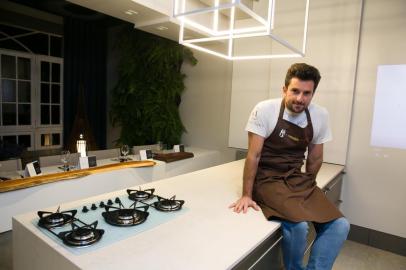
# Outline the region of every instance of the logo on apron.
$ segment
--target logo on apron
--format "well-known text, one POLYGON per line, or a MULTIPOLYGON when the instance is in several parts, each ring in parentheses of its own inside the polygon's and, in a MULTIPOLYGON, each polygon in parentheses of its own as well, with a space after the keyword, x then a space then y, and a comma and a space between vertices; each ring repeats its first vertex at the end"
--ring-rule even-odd
POLYGON ((286 130, 285 129, 281 129, 280 134, 279 132, 279 137, 283 138, 286 134, 286 130))
POLYGON ((293 140, 297 142, 299 141, 299 138, 292 136, 288 134, 288 137, 293 140))

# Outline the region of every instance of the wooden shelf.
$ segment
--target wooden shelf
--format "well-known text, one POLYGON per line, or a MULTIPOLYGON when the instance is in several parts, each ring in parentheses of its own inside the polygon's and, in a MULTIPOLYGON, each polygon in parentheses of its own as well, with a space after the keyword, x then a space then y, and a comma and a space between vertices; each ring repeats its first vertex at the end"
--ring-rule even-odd
POLYGON ((11 180, 0 182, 0 193, 5 192, 46 184, 60 181, 65 180, 74 179, 86 176, 92 174, 115 170, 125 168, 148 167, 157 164, 153 161, 128 161, 130 162, 125 162, 99 166, 87 169, 77 170, 66 172, 61 172, 48 174, 25 178, 11 180))

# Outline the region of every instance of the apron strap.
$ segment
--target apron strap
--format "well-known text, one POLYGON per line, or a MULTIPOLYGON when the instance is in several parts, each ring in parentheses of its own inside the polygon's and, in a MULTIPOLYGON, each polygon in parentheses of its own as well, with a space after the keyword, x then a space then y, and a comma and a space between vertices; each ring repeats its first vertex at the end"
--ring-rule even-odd
POLYGON ((279 120, 283 119, 283 115, 285 107, 285 100, 283 97, 281 104, 279 113, 278 120, 279 120))
POLYGON ((309 110, 308 109, 307 107, 305 110, 306 115, 307 119, 308 126, 310 124, 312 124, 312 123, 309 110))

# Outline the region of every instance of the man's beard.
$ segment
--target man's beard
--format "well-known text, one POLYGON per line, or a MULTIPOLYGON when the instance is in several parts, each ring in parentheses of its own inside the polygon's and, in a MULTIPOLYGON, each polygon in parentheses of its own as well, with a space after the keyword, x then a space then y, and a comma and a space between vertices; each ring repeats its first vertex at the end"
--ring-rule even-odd
POLYGON ((303 103, 291 102, 286 102, 286 106, 290 111, 295 113, 299 113, 303 112, 306 108, 306 107, 303 103))

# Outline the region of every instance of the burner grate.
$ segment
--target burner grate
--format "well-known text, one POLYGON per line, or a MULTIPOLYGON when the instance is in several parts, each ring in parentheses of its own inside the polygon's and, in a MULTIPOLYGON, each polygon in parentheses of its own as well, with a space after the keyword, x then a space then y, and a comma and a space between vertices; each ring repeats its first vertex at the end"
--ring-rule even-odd
POLYGON ((176 200, 174 196, 169 199, 161 198, 163 197, 158 197, 158 201, 156 202, 154 202, 155 209, 166 212, 175 211, 177 211, 181 209, 184 202, 183 200, 176 200))
POLYGON ((136 201, 128 208, 124 207, 119 199, 119 207, 111 206, 105 206, 106 211, 102 213, 102 215, 107 223, 116 226, 133 226, 138 225, 146 221, 149 214, 147 211, 149 206, 136 207, 136 201))
POLYGON ((38 211, 37 213, 40 218, 38 222, 39 227, 48 228, 61 227, 67 224, 72 222, 77 212, 77 210, 73 210, 60 212, 60 208, 59 206, 56 212, 54 212, 38 211))
POLYGON ((141 190, 141 188, 138 190, 127 189, 127 192, 129 196, 129 199, 135 201, 147 200, 153 198, 155 189, 149 189, 141 190))
POLYGON ((86 224, 80 221, 76 220, 82 223, 82 227, 72 222, 72 230, 58 233, 58 236, 66 245, 76 247, 86 247, 91 245, 99 241, 104 233, 104 230, 98 229, 96 228, 99 221, 96 221, 91 224, 86 224))

